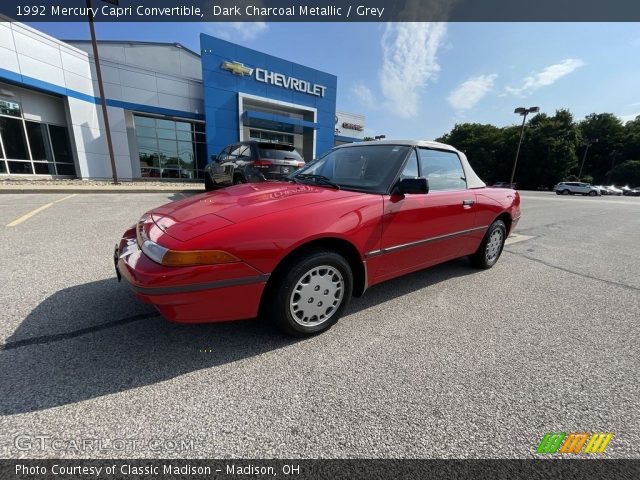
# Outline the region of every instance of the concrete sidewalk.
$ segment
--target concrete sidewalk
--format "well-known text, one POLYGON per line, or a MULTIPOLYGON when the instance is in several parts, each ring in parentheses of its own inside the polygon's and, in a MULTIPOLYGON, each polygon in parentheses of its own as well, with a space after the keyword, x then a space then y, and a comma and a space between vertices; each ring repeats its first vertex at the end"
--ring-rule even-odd
POLYGON ((205 192, 203 182, 170 182, 148 181, 122 182, 115 186, 111 182, 105 181, 75 180, 13 180, 0 180, 0 194, 10 194, 23 193, 27 194, 40 193, 44 194, 57 193, 156 193, 174 192, 195 193, 205 192))

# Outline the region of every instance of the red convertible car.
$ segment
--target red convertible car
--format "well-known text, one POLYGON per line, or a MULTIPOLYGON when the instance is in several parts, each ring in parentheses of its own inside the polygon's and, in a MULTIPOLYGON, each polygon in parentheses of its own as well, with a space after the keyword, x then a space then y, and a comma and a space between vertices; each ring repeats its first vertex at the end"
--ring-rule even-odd
POLYGON ((472 264, 480 268, 491 268, 499 258, 506 238, 520 218, 520 196, 515 190, 487 187, 473 171, 463 153, 450 146, 434 142, 412 141, 375 141, 338 146, 282 181, 239 185, 199 195, 151 210, 123 235, 114 252, 117 274, 127 279, 139 299, 152 304, 170 321, 188 323, 228 321, 264 316, 272 320, 289 335, 305 336, 328 329, 344 312, 352 295, 360 296, 372 285, 461 256, 469 256, 472 264))

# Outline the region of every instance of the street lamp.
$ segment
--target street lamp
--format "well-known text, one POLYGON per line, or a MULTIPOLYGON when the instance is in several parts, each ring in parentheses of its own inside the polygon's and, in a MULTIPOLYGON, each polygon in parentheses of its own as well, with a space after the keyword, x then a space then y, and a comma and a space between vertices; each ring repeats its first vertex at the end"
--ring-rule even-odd
POLYGON ((536 106, 528 108, 523 107, 519 107, 514 110, 514 113, 521 115, 523 118, 520 137, 516 154, 511 175, 510 180, 510 187, 513 188, 513 184, 515 172, 517 164, 519 153, 524 134, 526 118, 529 113, 535 113, 539 112, 540 108, 536 106))
POLYGON ((587 154, 589 147, 595 143, 598 143, 599 139, 595 138, 597 139, 587 139, 586 142, 586 146, 580 168, 578 178, 581 179, 582 177, 582 173, 586 158, 587 158, 587 154))

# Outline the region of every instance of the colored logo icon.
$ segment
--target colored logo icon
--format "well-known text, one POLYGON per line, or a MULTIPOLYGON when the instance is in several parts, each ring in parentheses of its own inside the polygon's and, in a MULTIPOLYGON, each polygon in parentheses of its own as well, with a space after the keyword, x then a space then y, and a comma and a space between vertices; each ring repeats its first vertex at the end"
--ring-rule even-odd
POLYGON ((536 450, 536 454, 599 454, 604 452, 613 436, 613 433, 588 433, 590 432, 576 433, 553 432, 545 434, 536 450))
POLYGON ((245 65, 239 62, 233 61, 225 61, 221 66, 222 69, 230 72, 235 75, 244 76, 249 76, 253 73, 253 69, 245 66, 245 65))

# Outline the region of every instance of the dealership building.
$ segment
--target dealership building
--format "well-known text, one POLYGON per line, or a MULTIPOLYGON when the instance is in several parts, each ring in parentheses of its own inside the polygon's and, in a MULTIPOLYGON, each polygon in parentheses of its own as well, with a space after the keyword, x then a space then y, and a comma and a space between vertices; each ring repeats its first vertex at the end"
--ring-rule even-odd
MULTIPOLYGON (((363 140, 365 116, 336 110, 337 76, 207 35, 201 34, 200 54, 175 43, 99 41, 100 61, 117 172, 120 179, 127 180, 144 178, 193 179, 200 177, 204 166, 227 145, 246 140, 287 143, 294 146, 307 161, 339 144, 363 140)), ((91 42, 87 41, 60 41, 23 23, 0 21, 0 175, 60 176, 87 179, 109 179, 112 175, 91 42)))

